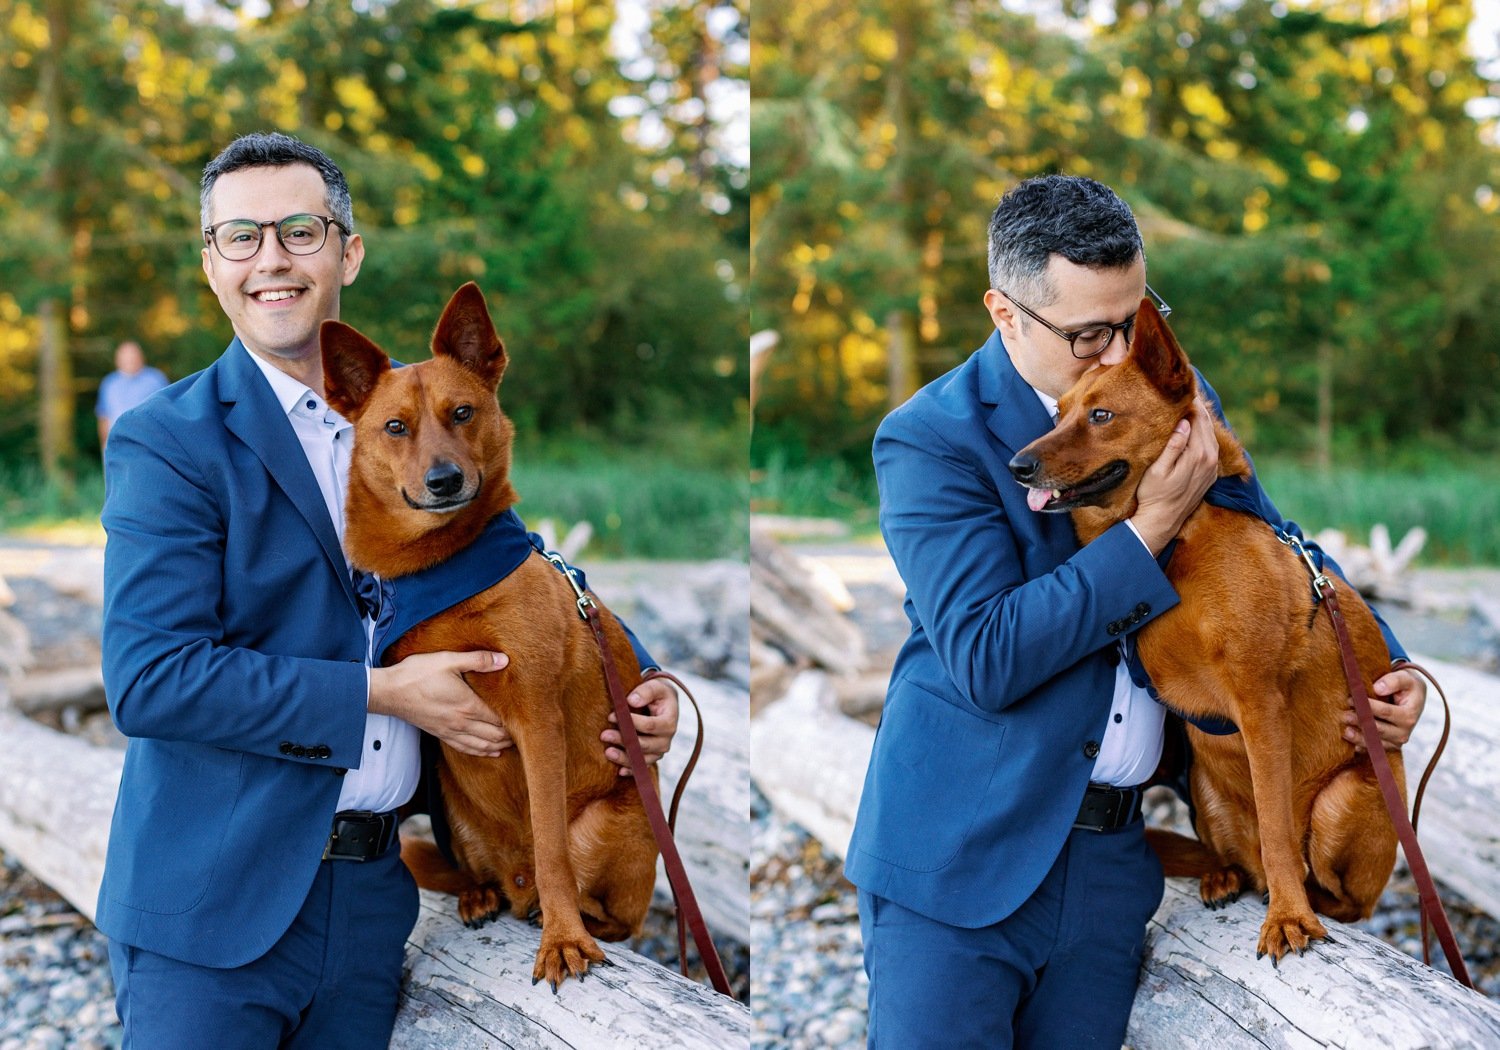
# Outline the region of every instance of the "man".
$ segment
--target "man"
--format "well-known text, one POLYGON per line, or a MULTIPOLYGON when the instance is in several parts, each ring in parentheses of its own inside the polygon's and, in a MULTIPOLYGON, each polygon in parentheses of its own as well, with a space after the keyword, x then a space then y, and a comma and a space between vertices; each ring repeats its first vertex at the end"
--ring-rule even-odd
MULTIPOLYGON (((1178 603, 1156 559, 1214 482, 1216 454, 1208 406, 1200 400, 1141 482, 1137 513, 1080 550, 1067 515, 1034 514, 1006 466, 1015 453, 1051 428, 1057 400, 1087 368, 1124 359, 1146 285, 1142 240, 1128 207, 1108 188, 1085 178, 1055 176, 1023 182, 1002 198, 990 223, 990 287, 983 299, 997 332, 967 362, 925 387, 881 424, 874 445, 884 537, 906 585, 911 635, 897 658, 848 854, 847 875, 858 887, 869 991, 869 1040, 871 1047, 1120 1047, 1138 979, 1145 925, 1164 891, 1160 865, 1145 844, 1136 788, 1151 778, 1163 753, 1163 708, 1134 682, 1108 623, 1124 616, 1141 626, 1178 603)), ((1405 742, 1424 704, 1425 688, 1410 672, 1397 670, 1374 684, 1383 738, 1392 747, 1405 742)), ((1267 514, 1280 519, 1256 482, 1250 493, 1267 514)))
MULTIPOLYGON (((281 134, 256 134, 236 140, 206 167, 202 178, 203 268, 236 334, 220 360, 119 419, 106 453, 104 673, 112 715, 129 739, 96 923, 108 936, 126 1047, 374 1047, 387 1045, 397 1005, 404 943, 418 912, 415 888, 395 849, 394 810, 411 797, 419 775, 419 729, 470 755, 494 756, 511 744, 505 729, 460 676, 500 671, 508 658, 488 652, 422 654, 388 667, 367 667, 368 630, 339 544, 352 429, 325 402, 318 326, 339 314, 340 290, 357 279, 364 253, 343 174, 324 153, 281 134)), ((650 681, 631 693, 645 749, 659 759, 676 728, 676 693, 650 681)), ((606 755, 623 764, 616 730, 608 730, 606 755)))
POLYGON ((119 344, 115 352, 115 370, 101 380, 96 405, 96 414, 101 452, 105 446, 111 426, 123 412, 140 404, 152 394, 168 385, 167 377, 156 368, 147 366, 143 350, 137 342, 129 339, 119 344))

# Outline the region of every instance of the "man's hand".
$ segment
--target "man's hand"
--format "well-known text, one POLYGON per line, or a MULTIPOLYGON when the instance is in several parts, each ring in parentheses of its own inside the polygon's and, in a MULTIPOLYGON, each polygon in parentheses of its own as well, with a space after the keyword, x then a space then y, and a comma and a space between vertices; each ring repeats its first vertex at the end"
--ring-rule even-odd
MULTIPOLYGON (((655 764, 669 749, 677 728, 679 709, 676 689, 666 679, 654 678, 643 682, 625 697, 628 706, 633 709, 632 718, 646 763, 655 764)), ((601 735, 601 741, 606 745, 605 756, 619 767, 618 773, 622 776, 631 776, 629 761, 619 728, 608 728, 601 735)), ((613 724, 617 724, 616 716, 612 711, 608 720, 613 724)))
MULTIPOLYGON (((1370 705, 1383 746, 1389 751, 1399 750, 1408 740, 1424 709, 1427 689, 1425 680, 1411 671, 1398 667, 1377 680, 1371 690, 1370 705)), ((1344 725, 1343 738, 1353 744, 1358 753, 1366 750, 1352 699, 1343 717, 1344 725)))
POLYGON ((494 757, 513 745, 513 740, 496 715, 462 678, 464 673, 489 673, 509 665, 505 653, 478 651, 413 654, 391 667, 371 668, 368 708, 373 713, 393 715, 429 733, 460 752, 481 757, 494 757))
POLYGON ((1200 503, 1217 476, 1218 445, 1211 414, 1202 397, 1194 398, 1192 419, 1179 422, 1160 456, 1144 473, 1137 492, 1138 507, 1131 519, 1142 539, 1153 554, 1160 554, 1200 503))

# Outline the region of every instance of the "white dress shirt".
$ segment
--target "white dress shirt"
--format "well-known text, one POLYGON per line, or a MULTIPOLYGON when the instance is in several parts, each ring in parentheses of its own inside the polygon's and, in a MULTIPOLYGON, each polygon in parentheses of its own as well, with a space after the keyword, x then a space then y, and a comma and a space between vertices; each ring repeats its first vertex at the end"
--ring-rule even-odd
MULTIPOLYGON (((253 353, 249 354, 267 380, 279 404, 285 410, 315 478, 341 542, 344 534, 344 503, 353 441, 353 426, 330 408, 321 396, 253 353)), ((343 777, 337 809, 387 812, 408 801, 414 793, 420 774, 420 733, 414 726, 393 716, 367 712, 361 762, 343 777)), ((366 619, 367 666, 373 623, 366 619)))
MULTIPOLYGON (((1091 776, 1091 781, 1122 787, 1134 786, 1147 780, 1156 770, 1163 752, 1165 708, 1131 680, 1127 663, 1134 637, 1127 635, 1119 640, 1120 658, 1116 666, 1114 689, 1109 718, 1091 776)), ((1033 387, 1050 418, 1056 422, 1059 402, 1033 387)), ((1134 524, 1127 520, 1132 532, 1145 544, 1134 524)))

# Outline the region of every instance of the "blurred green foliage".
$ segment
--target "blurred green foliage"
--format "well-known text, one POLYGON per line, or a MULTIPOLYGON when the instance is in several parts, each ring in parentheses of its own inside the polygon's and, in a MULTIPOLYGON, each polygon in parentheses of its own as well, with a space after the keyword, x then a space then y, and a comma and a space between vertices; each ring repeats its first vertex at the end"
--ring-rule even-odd
POLYGON ((888 408, 967 357, 992 331, 984 309, 987 218, 1001 194, 1022 178, 1056 171, 1089 175, 1114 186, 1133 207, 1145 235, 1151 283, 1175 308, 1171 323, 1251 448, 1333 467, 1380 464, 1411 443, 1495 452, 1500 405, 1500 329, 1491 322, 1500 306, 1499 84, 1481 75, 1467 45, 1472 3, 1160 0, 1035 4, 1026 7, 916 0, 849 5, 826 0, 765 0, 756 7, 752 94, 752 329, 781 333, 757 403, 752 462, 758 467, 838 460, 867 473, 872 432, 888 408))
POLYGON ((527 3, 415 0, 247 5, 231 0, 182 5, 132 0, 0 0, 0 221, 7 233, 0 245, 0 464, 12 473, 40 461, 64 489, 69 466, 97 462, 92 400, 120 339, 135 338, 174 380, 210 364, 233 335, 201 273, 197 182, 202 166, 239 133, 286 130, 326 150, 347 173, 367 254, 361 275, 343 296, 343 317, 402 360, 425 359, 432 327, 449 295, 467 279, 479 282, 512 358, 501 396, 525 435, 626 445, 646 436, 636 468, 684 460, 685 434, 739 451, 712 464, 731 487, 744 482, 747 201, 746 160, 713 96, 748 76, 745 0, 644 0, 627 20, 612 0, 527 3))

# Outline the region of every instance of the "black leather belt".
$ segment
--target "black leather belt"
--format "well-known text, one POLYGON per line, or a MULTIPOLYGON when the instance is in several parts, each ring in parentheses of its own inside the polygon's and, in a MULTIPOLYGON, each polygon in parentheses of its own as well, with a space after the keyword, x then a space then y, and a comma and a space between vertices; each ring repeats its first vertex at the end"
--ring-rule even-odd
POLYGON ((334 817, 330 835, 323 856, 323 860, 345 860, 368 861, 383 855, 398 839, 398 821, 395 812, 377 813, 366 811, 339 811, 334 817))
POLYGON ((1141 816, 1143 787, 1120 788, 1091 782, 1088 786, 1073 828, 1100 831, 1123 827, 1135 821, 1141 816))

